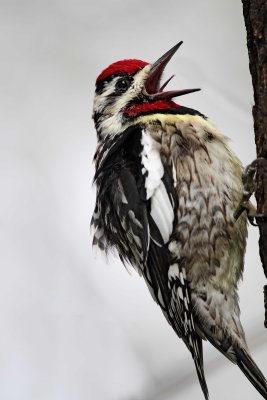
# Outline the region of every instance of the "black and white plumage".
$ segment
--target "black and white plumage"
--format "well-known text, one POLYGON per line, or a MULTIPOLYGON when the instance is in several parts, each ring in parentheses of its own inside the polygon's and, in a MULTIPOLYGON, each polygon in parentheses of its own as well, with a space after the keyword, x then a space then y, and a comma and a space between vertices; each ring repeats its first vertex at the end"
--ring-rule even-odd
POLYGON ((152 65, 138 60, 124 60, 113 64, 101 73, 97 80, 94 107, 94 118, 98 136, 98 145, 95 157, 96 172, 94 180, 97 188, 96 206, 92 221, 95 231, 93 243, 106 252, 111 248, 115 248, 123 262, 129 263, 143 276, 154 299, 161 308, 167 320, 191 352, 204 395, 208 400, 208 391, 203 370, 202 339, 207 339, 230 360, 237 364, 263 397, 267 399, 267 382, 251 358, 239 318, 237 283, 242 274, 244 253, 246 241, 246 217, 244 213, 235 221, 234 212, 242 198, 241 166, 239 161, 227 146, 226 140, 206 117, 194 110, 179 106, 169 99, 197 90, 190 90, 163 92, 165 84, 160 88, 159 82, 163 69, 180 44, 178 44, 152 65))

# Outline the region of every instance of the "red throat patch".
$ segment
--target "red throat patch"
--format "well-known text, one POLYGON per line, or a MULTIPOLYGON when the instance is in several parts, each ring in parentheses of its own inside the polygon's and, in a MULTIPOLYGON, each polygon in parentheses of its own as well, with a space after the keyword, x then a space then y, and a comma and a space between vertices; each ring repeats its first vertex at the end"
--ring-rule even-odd
POLYGON ((128 108, 124 110, 124 112, 127 116, 132 117, 136 117, 143 114, 148 113, 155 111, 155 113, 161 110, 171 109, 180 107, 181 106, 172 101, 168 101, 164 100, 160 101, 160 100, 152 103, 134 104, 133 104, 128 108))
POLYGON ((148 63, 141 60, 133 59, 125 59, 127 60, 122 60, 114 63, 112 64, 102 71, 100 75, 98 76, 96 81, 98 82, 104 79, 113 74, 121 72, 132 74, 140 70, 145 67, 148 63))

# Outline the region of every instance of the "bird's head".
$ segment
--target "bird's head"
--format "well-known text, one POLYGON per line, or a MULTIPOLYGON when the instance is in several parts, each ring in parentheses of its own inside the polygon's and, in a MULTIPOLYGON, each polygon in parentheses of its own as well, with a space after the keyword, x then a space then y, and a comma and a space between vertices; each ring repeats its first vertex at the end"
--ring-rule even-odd
POLYGON ((123 131, 128 125, 133 123, 140 116, 146 114, 151 114, 165 110, 179 107, 179 105, 172 101, 172 98, 200 90, 201 89, 191 89, 164 91, 165 87, 173 77, 172 75, 164 84, 160 83, 163 72, 167 64, 183 42, 180 42, 152 64, 139 60, 134 59, 122 60, 114 63, 101 72, 96 81, 96 87, 93 111, 93 117, 98 134, 100 138, 111 135, 116 135, 123 131))

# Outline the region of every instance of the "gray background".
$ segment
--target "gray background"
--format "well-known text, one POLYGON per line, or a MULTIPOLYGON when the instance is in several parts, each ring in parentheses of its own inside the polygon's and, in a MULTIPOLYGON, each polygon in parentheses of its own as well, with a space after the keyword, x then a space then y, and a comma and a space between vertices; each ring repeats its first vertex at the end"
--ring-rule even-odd
MULTIPOLYGON (((169 88, 202 87, 202 91, 179 99, 182 104, 198 109, 216 122, 222 132, 231 138, 231 146, 245 165, 255 158, 252 113, 253 96, 249 71, 241 1, 225 0, 180 1, 100 0, 94 3, 87 0, 10 1, 0 1, 1 92, 0 97, 1 156, 0 241, 1 245, 0 286, 0 399, 7 400, 146 400, 202 399, 193 363, 184 345, 174 334, 150 296, 143 281, 133 272, 129 275, 116 258, 111 257, 108 264, 103 256, 92 254, 89 225, 95 194, 91 184, 93 175, 92 159, 96 142, 91 114, 95 77, 111 62, 124 58, 138 58, 152 62, 180 40, 184 40, 184 44, 167 68, 166 77, 176 74, 169 88)), ((267 375, 266 331, 263 327, 263 311, 262 288, 264 281, 257 249, 258 229, 253 227, 249 232, 244 280, 240 288, 242 318, 253 355, 261 368, 267 375)), ((212 400, 221 400, 227 398, 258 399, 262 398, 239 371, 208 344, 204 344, 206 373, 212 400)))

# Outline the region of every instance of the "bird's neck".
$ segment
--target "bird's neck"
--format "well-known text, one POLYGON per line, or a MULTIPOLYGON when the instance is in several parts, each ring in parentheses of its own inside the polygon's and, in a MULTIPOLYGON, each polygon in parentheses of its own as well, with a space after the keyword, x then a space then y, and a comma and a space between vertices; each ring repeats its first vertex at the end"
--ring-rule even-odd
POLYGON ((94 117, 95 125, 98 135, 98 139, 102 140, 107 137, 111 136, 113 137, 119 135, 130 126, 140 123, 149 123, 155 121, 169 122, 171 119, 175 123, 179 117, 185 117, 192 118, 196 117, 201 119, 208 120, 205 116, 196 110, 179 105, 172 101, 163 100, 152 103, 140 103, 142 104, 133 103, 127 108, 126 108, 120 113, 112 113, 105 115, 95 114, 94 117))

